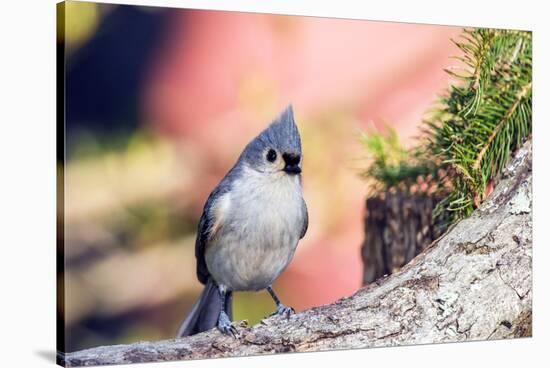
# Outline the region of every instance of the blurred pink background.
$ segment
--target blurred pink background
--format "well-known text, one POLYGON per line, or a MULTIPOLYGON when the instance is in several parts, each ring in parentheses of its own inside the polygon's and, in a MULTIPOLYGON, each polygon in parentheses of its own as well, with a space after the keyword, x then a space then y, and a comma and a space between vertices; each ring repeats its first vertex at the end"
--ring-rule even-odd
POLYGON ((150 82, 144 96, 145 115, 156 131, 177 139, 183 145, 194 145, 203 165, 193 173, 194 180, 204 182, 199 188, 203 199, 236 159, 243 146, 289 103, 293 103, 304 142, 304 177, 305 196, 310 208, 310 231, 300 244, 296 256, 278 284, 287 299, 299 310, 332 301, 352 293, 360 286, 362 267, 359 254, 362 238, 362 218, 364 214, 365 186, 357 176, 357 169, 363 166, 355 161, 364 156, 355 136, 359 130, 386 121, 395 127, 406 142, 415 134, 424 114, 433 104, 437 95, 447 88, 450 79, 443 69, 451 65, 450 57, 457 52, 449 39, 458 35, 462 29, 453 27, 320 18, 203 11, 183 11, 176 17, 149 77, 150 82))
MULTIPOLYGON (((108 344, 171 338, 202 288, 196 279, 194 249, 196 226, 207 196, 232 166, 246 144, 272 121, 291 102, 302 138, 304 195, 309 209, 309 228, 291 263, 273 286, 285 304, 299 310, 331 302, 354 293, 361 285, 362 264, 359 251, 364 237, 363 221, 368 185, 359 175, 369 162, 359 138, 362 130, 392 125, 406 146, 412 143, 424 115, 451 81, 443 69, 452 65, 459 50, 449 41, 462 31, 453 27, 335 19, 69 2, 67 6, 67 126, 68 161, 65 167, 65 212, 65 269, 60 278, 65 288, 64 314, 70 350, 108 344)), ((234 300, 234 317, 256 323, 275 308, 267 293, 236 293, 234 300)))

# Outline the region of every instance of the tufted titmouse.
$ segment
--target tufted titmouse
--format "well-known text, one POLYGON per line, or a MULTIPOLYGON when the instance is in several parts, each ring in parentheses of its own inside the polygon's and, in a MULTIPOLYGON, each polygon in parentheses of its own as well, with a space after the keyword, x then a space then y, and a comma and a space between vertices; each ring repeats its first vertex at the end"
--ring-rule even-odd
POLYGON ((231 321, 231 300, 233 291, 256 291, 267 289, 276 304, 276 311, 272 314, 289 315, 295 312, 282 304, 270 286, 287 266, 293 256, 299 240, 305 235, 308 225, 307 207, 302 196, 301 177, 301 142, 299 133, 294 121, 292 106, 289 106, 283 113, 245 147, 237 162, 208 197, 199 222, 195 247, 195 254, 197 261, 197 277, 205 287, 178 331, 178 337, 192 335, 216 327, 222 332, 236 334, 236 330, 231 321))

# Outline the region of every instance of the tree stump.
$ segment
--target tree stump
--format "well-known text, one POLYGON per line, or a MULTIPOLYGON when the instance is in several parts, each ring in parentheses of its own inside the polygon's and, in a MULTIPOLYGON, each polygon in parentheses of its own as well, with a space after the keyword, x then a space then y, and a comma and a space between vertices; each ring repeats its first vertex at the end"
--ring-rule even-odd
POLYGON ((362 256, 364 268, 362 283, 365 285, 385 275, 391 274, 410 261, 419 254, 434 240, 441 236, 445 229, 443 218, 433 219, 432 213, 439 200, 435 195, 424 193, 414 194, 407 192, 398 191, 382 193, 366 200, 366 214, 364 223, 365 233, 365 239, 362 246, 362 256))

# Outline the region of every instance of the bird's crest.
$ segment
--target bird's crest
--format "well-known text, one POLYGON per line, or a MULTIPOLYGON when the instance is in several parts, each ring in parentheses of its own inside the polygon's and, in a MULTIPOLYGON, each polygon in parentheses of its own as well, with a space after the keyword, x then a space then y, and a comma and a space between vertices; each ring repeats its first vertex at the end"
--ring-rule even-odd
POLYGON ((301 154, 301 143, 299 131, 295 123, 292 105, 289 105, 269 126, 250 142, 245 150, 245 152, 249 151, 250 154, 271 146, 282 152, 301 154))

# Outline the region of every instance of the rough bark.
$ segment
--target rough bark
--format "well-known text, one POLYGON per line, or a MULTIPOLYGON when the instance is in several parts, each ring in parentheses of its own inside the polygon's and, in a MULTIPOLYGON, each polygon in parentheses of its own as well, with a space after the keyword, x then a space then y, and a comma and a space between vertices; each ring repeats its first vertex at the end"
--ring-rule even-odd
POLYGON ((495 339, 531 336, 531 313, 532 201, 531 144, 529 140, 517 153, 508 166, 495 190, 482 206, 469 218, 459 222, 408 264, 395 273, 360 289, 352 296, 293 315, 287 320, 283 317, 272 317, 253 327, 241 327, 239 339, 222 335, 216 330, 185 338, 153 342, 143 342, 127 345, 105 346, 67 354, 64 358, 67 365, 78 366, 223 357, 298 351, 320 351, 325 350, 495 339))
POLYGON ((433 218, 432 213, 439 200, 434 194, 405 192, 401 191, 393 192, 388 192, 366 199, 366 214, 364 223, 365 237, 361 252, 364 266, 363 279, 363 285, 368 284, 385 275, 391 274, 407 263, 420 253, 442 234, 444 228, 443 217, 433 218))

